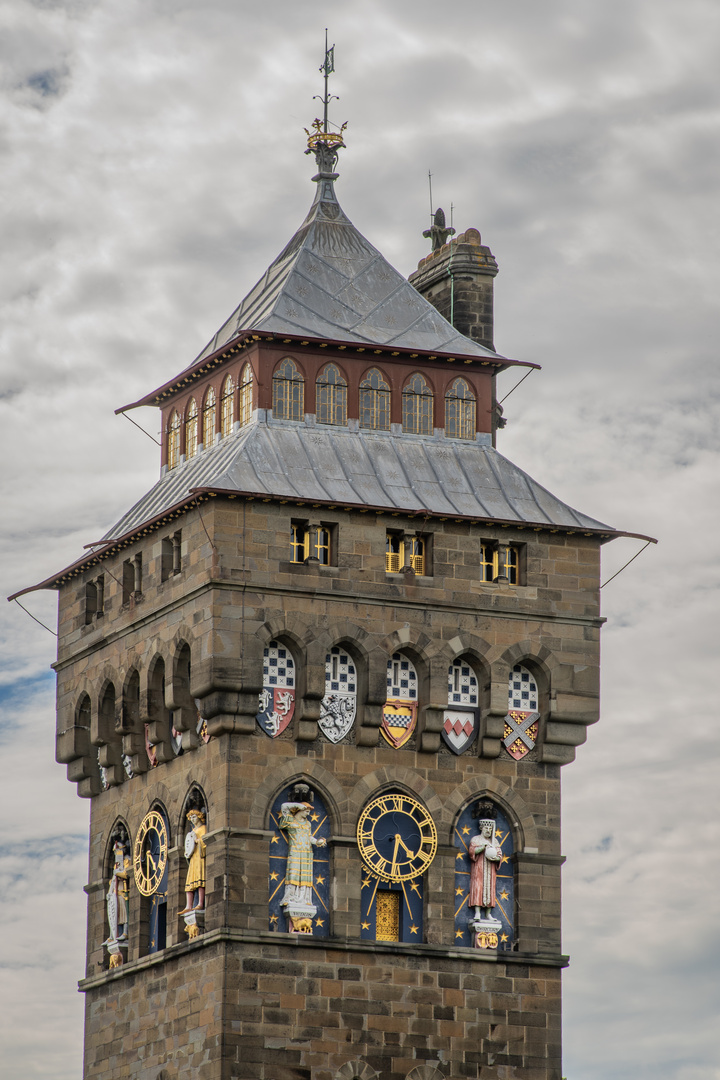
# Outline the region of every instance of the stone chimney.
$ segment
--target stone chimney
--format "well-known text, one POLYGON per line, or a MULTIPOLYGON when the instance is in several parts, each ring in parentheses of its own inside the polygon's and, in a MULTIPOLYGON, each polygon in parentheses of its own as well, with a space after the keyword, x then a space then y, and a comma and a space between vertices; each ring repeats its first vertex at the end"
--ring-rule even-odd
POLYGON ((482 245, 480 231, 471 228, 434 250, 418 264, 417 270, 410 275, 409 281, 462 334, 494 350, 493 331, 493 280, 498 272, 498 265, 489 247, 482 245))

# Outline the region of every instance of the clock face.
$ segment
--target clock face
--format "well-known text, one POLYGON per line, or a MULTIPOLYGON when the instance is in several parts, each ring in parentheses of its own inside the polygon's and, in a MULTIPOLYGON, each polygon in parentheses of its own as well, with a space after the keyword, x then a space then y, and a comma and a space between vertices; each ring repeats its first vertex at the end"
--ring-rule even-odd
POLYGON ((434 822, 422 804, 410 797, 397 793, 389 793, 377 797, 370 802, 361 815, 357 829, 357 840, 361 856, 367 867, 379 878, 386 881, 398 882, 414 878, 425 872, 434 858, 437 848, 437 834, 434 822))
POLYGON ((142 895, 149 896, 156 892, 162 880, 167 863, 168 839, 166 823, 162 815, 157 811, 153 810, 146 815, 141 824, 135 839, 133 865, 135 884, 142 895))

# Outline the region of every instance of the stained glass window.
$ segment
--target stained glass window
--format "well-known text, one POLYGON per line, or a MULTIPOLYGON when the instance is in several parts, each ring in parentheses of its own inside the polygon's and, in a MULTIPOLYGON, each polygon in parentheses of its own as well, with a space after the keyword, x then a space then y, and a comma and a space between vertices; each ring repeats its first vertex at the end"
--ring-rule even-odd
POLYGON ((214 388, 210 387, 207 392, 203 408, 203 421, 202 428, 204 449, 208 449, 213 446, 215 439, 216 417, 216 397, 214 388))
POLYGON ((448 438, 474 439, 476 431, 476 398, 466 380, 462 378, 456 378, 448 389, 445 398, 445 433, 448 438))
POLYGON ((293 360, 286 356, 277 368, 273 377, 273 417, 277 419, 300 421, 304 419, 304 380, 293 360))
POLYGON ((433 431, 433 393, 425 378, 418 371, 410 377, 404 388, 402 397, 403 431, 407 433, 426 435, 431 435, 433 431))
POLYGON ((198 440, 198 409, 196 400, 192 398, 186 412, 185 428, 186 460, 194 457, 197 452, 198 440))
POLYGON ((380 371, 375 368, 369 371, 361 382, 359 390, 359 424, 361 428, 377 430, 390 430, 390 414, 391 398, 390 387, 380 371))
POLYGON ((347 384, 341 373, 335 364, 328 364, 320 373, 316 382, 316 404, 317 422, 322 424, 345 425, 347 421, 347 384))
POLYGON ((221 433, 224 438, 231 434, 233 425, 234 383, 232 377, 228 375, 223 384, 221 399, 221 433))
POLYGON ((177 411, 173 410, 168 423, 167 442, 167 464, 170 469, 174 468, 179 462, 180 446, 181 419, 177 411))
POLYGON ((448 706, 458 705, 476 707, 478 703, 478 683, 473 669, 467 661, 458 659, 449 666, 448 673, 448 706))
POLYGON ((239 390, 239 421, 241 426, 244 426, 250 422, 252 414, 253 374, 251 366, 248 362, 244 367, 241 374, 239 390))

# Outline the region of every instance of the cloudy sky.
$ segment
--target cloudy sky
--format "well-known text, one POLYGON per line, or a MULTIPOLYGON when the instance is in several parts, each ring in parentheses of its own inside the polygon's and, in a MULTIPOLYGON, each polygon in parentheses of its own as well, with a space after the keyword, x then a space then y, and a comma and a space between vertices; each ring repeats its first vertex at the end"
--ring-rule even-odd
MULTIPOLYGON (((349 122, 337 194, 352 221, 406 275, 427 251, 428 169, 436 198, 460 229, 476 225, 498 259, 495 342, 502 352, 543 365, 508 400, 500 450, 569 503, 622 529, 660 539, 604 590, 603 717, 564 775, 564 929, 571 965, 565 976, 565 1073, 569 1080, 718 1080, 717 906, 718 552, 717 216, 720 10, 715 0, 461 0, 439 6, 426 0, 245 3, 227 0, 4 0, 0 41, 0 290, 3 596, 68 564, 155 481, 158 448, 113 410, 167 379, 191 361, 300 224, 314 193, 302 129, 316 116, 323 34, 330 8, 337 63, 335 119, 349 122)), ((81 1069, 82 1002, 75 985, 83 970, 88 808, 53 759, 53 637, 13 604, 0 607, 0 676, 3 830, 0 846, 0 1011, 8 1076, 75 1080, 81 1069)), ((605 580, 640 549, 641 543, 623 538, 604 549, 605 580)), ((52 628, 56 594, 37 592, 22 602, 52 628)), ((156 434, 158 415, 145 409, 137 418, 156 434)))

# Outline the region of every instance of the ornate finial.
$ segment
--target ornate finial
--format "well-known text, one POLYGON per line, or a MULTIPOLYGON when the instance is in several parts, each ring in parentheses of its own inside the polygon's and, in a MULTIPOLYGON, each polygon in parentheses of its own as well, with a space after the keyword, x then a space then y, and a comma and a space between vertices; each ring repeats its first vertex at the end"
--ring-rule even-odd
POLYGON ((340 100, 337 96, 329 93, 328 85, 329 75, 334 72, 334 45, 328 49, 327 28, 325 34, 325 59, 319 70, 324 76, 324 94, 313 97, 323 103, 323 119, 315 119, 312 125, 312 132, 305 128, 308 137, 307 154, 311 153, 315 154, 318 172, 312 179, 316 182, 322 180, 335 180, 338 174, 334 171, 337 163, 339 149, 344 148, 343 133, 348 124, 344 122, 338 132, 328 131, 328 106, 331 100, 340 100))
POLYGON ((448 237, 455 235, 456 230, 452 227, 446 227, 446 221, 444 211, 441 207, 435 213, 432 227, 423 232, 423 237, 431 239, 433 252, 444 246, 448 237))

